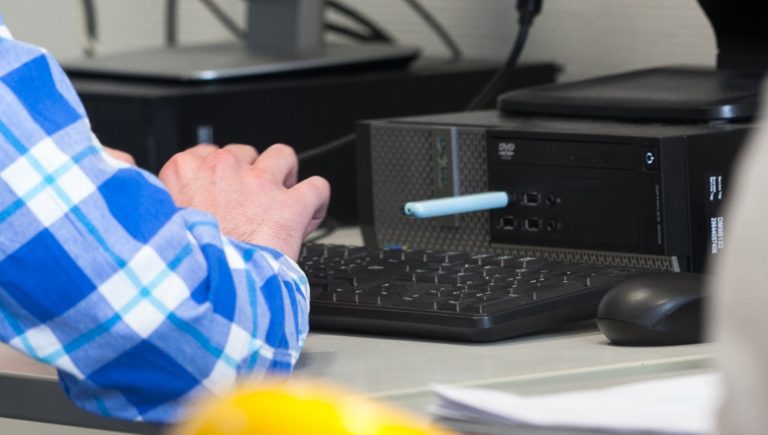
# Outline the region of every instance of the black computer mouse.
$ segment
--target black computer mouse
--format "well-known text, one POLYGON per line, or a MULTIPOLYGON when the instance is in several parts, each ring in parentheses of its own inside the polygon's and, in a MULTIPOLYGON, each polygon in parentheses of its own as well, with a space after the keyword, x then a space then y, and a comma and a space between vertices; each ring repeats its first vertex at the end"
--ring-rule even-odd
POLYGON ((640 276, 628 280, 617 285, 606 294, 599 304, 597 315, 597 323, 600 330, 612 343, 620 345, 648 346, 698 343, 702 341, 702 317, 703 275, 690 273, 659 272, 640 276))

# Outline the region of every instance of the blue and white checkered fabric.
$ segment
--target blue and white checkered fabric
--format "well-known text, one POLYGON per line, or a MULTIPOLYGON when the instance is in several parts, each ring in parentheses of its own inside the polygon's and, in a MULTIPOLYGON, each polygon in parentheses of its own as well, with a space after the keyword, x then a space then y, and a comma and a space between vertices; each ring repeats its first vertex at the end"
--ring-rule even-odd
POLYGON ((224 238, 214 217, 194 209, 178 209, 160 182, 148 173, 109 158, 91 132, 85 111, 60 66, 43 50, 14 40, 0 19, 0 339, 24 353, 56 367, 65 392, 82 408, 113 417, 158 422, 173 422, 183 415, 182 404, 189 396, 228 389, 239 375, 258 378, 270 374, 289 374, 298 356, 308 329, 307 279, 294 262, 275 250, 224 238))

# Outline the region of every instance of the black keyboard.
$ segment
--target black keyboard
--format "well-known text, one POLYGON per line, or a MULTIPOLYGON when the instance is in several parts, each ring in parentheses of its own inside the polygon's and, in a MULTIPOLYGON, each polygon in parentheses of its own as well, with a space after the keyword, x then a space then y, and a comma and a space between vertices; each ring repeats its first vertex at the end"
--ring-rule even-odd
POLYGON ((600 299, 614 285, 630 277, 652 271, 638 268, 554 261, 540 258, 425 250, 369 250, 363 247, 315 244, 308 244, 303 247, 299 264, 308 275, 311 295, 310 326, 316 329, 476 341, 491 341, 543 330, 569 323, 594 318, 600 299))

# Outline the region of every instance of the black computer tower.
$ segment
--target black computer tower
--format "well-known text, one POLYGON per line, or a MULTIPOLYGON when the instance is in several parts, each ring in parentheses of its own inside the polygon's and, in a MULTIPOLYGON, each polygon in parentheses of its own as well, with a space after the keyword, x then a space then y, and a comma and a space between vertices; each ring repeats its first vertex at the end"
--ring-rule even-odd
POLYGON ((727 244, 727 225, 720 210, 730 178, 731 165, 749 129, 748 123, 665 123, 536 116, 506 116, 493 110, 362 122, 358 127, 361 217, 366 245, 387 246, 544 256, 569 261, 620 264, 671 270, 702 271, 708 260, 727 244), (403 202, 445 196, 445 183, 453 184, 458 195, 498 189, 510 193, 510 205, 503 209, 433 219, 417 220, 403 216, 400 209, 403 202))

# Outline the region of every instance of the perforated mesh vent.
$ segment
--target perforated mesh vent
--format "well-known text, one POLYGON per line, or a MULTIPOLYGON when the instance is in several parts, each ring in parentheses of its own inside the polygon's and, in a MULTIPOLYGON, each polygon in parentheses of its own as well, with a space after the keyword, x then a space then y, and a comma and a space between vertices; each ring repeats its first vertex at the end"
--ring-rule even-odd
MULTIPOLYGON (((470 213, 457 216, 458 225, 448 226, 437 220, 414 220, 401 215, 400 208, 406 202, 434 197, 433 182, 435 175, 431 145, 431 129, 427 127, 374 125, 371 130, 371 149, 374 204, 374 225, 379 246, 397 245, 410 248, 475 252, 488 252, 513 255, 525 255, 546 257, 564 261, 611 264, 660 269, 679 270, 676 258, 671 257, 514 245, 490 244, 489 213, 470 213)), ((485 129, 463 128, 458 131, 460 194, 482 192, 487 190, 485 129)))

